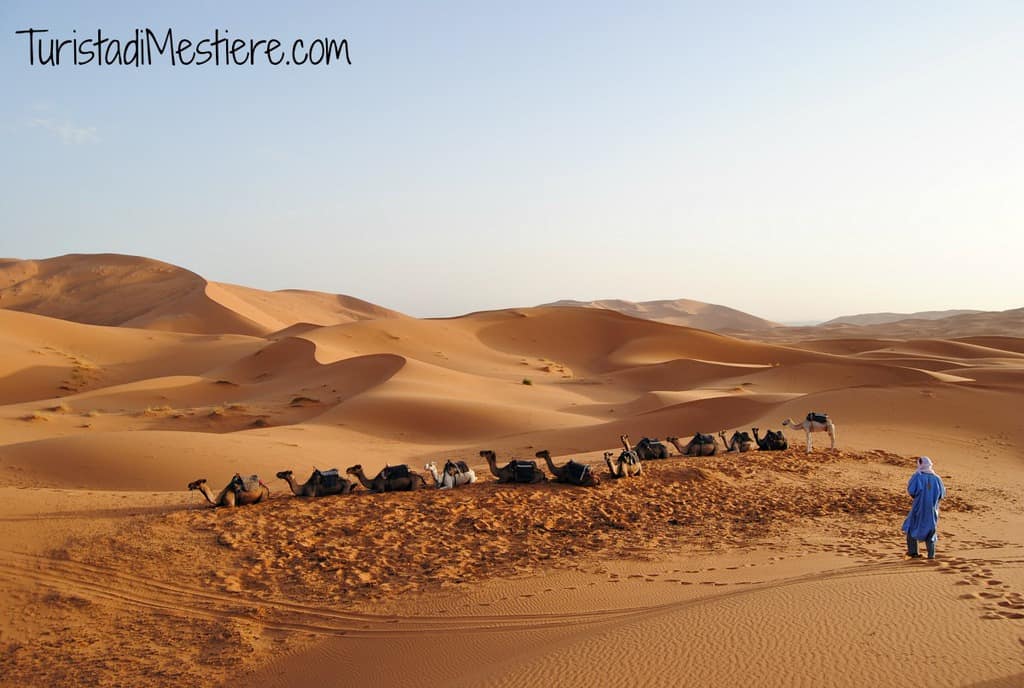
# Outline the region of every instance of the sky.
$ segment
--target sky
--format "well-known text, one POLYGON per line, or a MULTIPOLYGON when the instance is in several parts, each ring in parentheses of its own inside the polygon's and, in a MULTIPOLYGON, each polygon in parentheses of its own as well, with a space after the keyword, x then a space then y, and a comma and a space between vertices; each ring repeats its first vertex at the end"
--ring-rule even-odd
POLYGON ((1024 306, 1024 2, 516 2, 277 2, 71 3, 2 1, 0 15, 0 256, 19 259, 106 252, 142 255, 180 265, 213 280, 267 289, 301 288, 349 294, 417 316, 441 316, 559 300, 688 298, 726 305, 780 322, 815 321, 852 313, 967 308, 1002 310, 1024 306), (352 65, 169 66, 161 57, 152 66, 30 65, 26 28, 49 29, 44 38, 132 37, 136 27, 198 41, 220 30, 244 39, 347 39, 352 65))

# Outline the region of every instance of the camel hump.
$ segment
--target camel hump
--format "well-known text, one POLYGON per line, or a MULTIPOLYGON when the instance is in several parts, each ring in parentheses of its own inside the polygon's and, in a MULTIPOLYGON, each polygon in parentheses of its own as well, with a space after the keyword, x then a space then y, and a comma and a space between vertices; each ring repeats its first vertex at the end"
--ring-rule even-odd
POLYGON ((827 423, 829 419, 828 415, 815 412, 813 411, 807 414, 806 420, 819 423, 827 423))

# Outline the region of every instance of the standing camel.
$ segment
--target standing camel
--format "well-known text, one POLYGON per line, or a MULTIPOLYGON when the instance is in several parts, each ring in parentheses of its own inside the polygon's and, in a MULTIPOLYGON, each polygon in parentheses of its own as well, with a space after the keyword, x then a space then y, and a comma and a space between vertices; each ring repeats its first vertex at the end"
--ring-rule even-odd
POLYGON ((332 469, 322 472, 315 468, 308 480, 302 484, 297 484, 293 477, 293 471, 289 470, 278 472, 276 477, 287 482, 295 496, 304 497, 317 497, 336 494, 348 494, 355 488, 355 483, 344 478, 340 475, 338 469, 332 469))
POLYGON ((374 492, 407 491, 413 491, 427 486, 425 479, 419 474, 409 470, 407 465, 398 465, 390 467, 386 467, 371 480, 365 476, 362 465, 357 464, 347 469, 345 473, 355 476, 364 487, 374 492))
POLYGON ((672 444, 682 456, 712 456, 716 454, 717 450, 717 444, 713 435, 697 433, 686 445, 681 445, 678 437, 667 437, 666 440, 672 444))
POLYGON ((533 483, 547 481, 547 477, 534 461, 513 460, 504 466, 499 468, 496 463, 496 456, 493 450, 481 450, 479 455, 485 459, 492 474, 497 478, 499 483, 533 483))
POLYGON ((567 483, 579 486, 595 487, 600 483, 600 479, 588 465, 571 460, 559 467, 555 465, 548 450, 541 450, 536 453, 535 457, 544 459, 550 471, 555 478, 557 482, 567 483))
POLYGON ((191 482, 187 486, 189 490, 197 490, 215 507, 223 506, 228 507, 233 507, 261 502, 270 498, 269 488, 256 475, 244 480, 237 472, 226 487, 215 497, 208 486, 205 477, 191 482))
POLYGON ((788 418, 782 421, 782 425, 804 430, 806 434, 807 453, 812 453, 812 443, 811 434, 817 432, 827 432, 831 440, 831 449, 835 449, 836 435, 836 429, 834 424, 827 414, 819 414, 812 412, 807 415, 804 421, 798 423, 793 420, 788 418))

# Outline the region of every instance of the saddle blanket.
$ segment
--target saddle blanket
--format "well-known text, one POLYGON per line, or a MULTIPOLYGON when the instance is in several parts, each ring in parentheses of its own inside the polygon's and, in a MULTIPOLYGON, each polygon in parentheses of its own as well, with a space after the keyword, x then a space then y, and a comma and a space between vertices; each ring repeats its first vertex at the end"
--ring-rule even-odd
POLYGON ((258 490, 262 483, 262 482, 257 474, 253 474, 249 476, 245 477, 236 474, 232 481, 235 491, 241 491, 248 492, 258 490))
POLYGON ((381 471, 381 475, 383 478, 388 480, 409 477, 409 470, 408 465, 404 464, 386 467, 381 471))
POLYGON ((446 462, 443 472, 447 473, 450 467, 454 467, 456 473, 466 473, 470 470, 467 463, 464 461, 452 461, 450 460, 446 462))
POLYGON ((810 421, 820 423, 827 423, 828 419, 828 414, 820 414, 812 412, 807 415, 807 420, 810 421))
POLYGON ((698 444, 713 444, 715 441, 714 436, 710 434, 706 434, 696 433, 692 441, 692 442, 698 444))
POLYGON ((640 459, 635 451, 624 451, 619 455, 619 460, 624 462, 630 465, 634 465, 640 462, 640 459))
POLYGON ((573 461, 569 461, 565 469, 566 470, 568 479, 575 482, 582 482, 590 471, 591 470, 589 465, 580 463, 573 461))
POLYGON ((342 479, 338 468, 333 468, 325 471, 321 471, 317 470, 322 485, 327 488, 335 488, 340 484, 342 479))
POLYGON ((513 464, 513 480, 516 482, 532 482, 537 470, 537 465, 535 461, 515 461, 513 464))

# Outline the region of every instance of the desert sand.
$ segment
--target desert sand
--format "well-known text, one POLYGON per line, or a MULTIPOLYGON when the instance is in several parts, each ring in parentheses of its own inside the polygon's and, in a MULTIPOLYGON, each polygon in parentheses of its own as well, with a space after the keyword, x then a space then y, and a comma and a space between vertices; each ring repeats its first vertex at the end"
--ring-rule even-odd
POLYGON ((1024 339, 1019 312, 963 315, 916 330, 905 322, 731 336, 623 315, 607 308, 525 307, 424 321, 351 297, 301 291, 271 292, 211 282, 183 268, 134 257, 76 255, 41 261, 0 262, 0 686, 367 685, 410 686, 1024 686, 1024 414, 1024 339), (647 461, 643 477, 612 481, 601 458, 625 432, 633 439, 771 427, 811 411, 828 412, 838 426, 836 450, 818 434, 808 455, 804 435, 787 429, 789 450, 647 461), (467 460, 481 479, 456 490, 296 498, 274 473, 291 469, 301 483, 312 470, 363 464, 369 474, 400 462, 425 475, 425 462, 467 460), (946 484, 936 561, 906 560, 900 526, 911 502, 904 490, 917 455, 929 455, 946 484), (599 487, 497 484, 478 453, 494 449, 501 464, 548 448, 558 463, 574 457, 603 474, 599 487), (214 509, 185 484, 202 477, 217 491, 236 473, 260 475, 273 492, 268 502, 232 509, 214 509))

